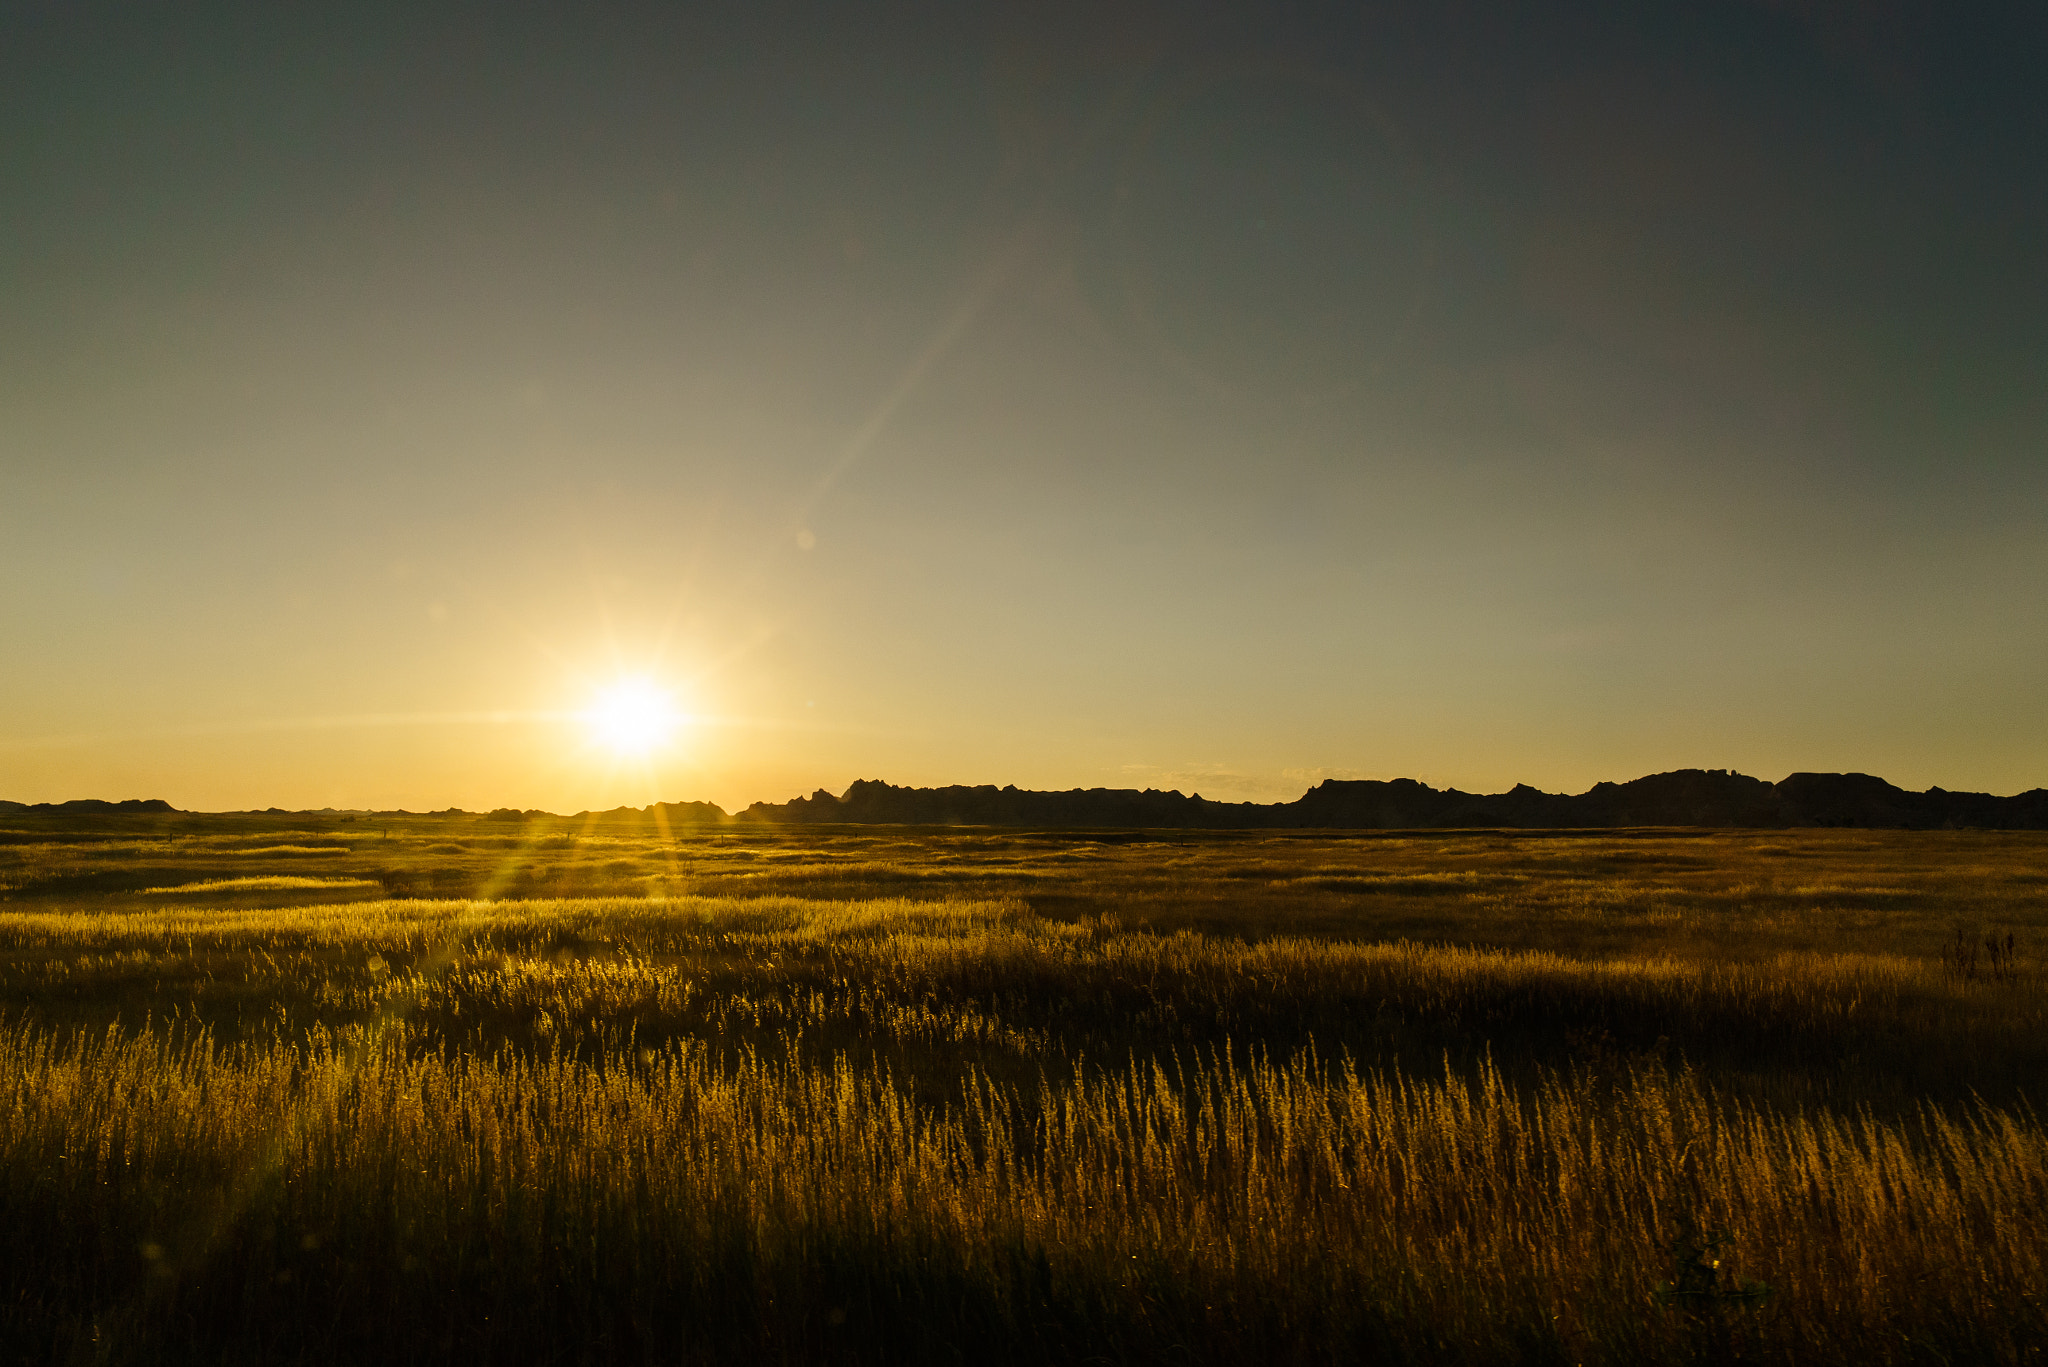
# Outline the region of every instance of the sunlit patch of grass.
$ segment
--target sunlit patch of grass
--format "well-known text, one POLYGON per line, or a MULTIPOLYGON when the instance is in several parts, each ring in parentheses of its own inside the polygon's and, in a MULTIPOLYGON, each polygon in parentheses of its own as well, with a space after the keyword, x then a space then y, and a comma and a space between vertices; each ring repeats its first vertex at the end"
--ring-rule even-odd
POLYGON ((277 875, 252 876, 214 879, 174 885, 143 888, 142 893, 150 895, 302 890, 329 890, 380 887, 375 879, 326 878, 277 875))
POLYGON ((344 845, 312 845, 286 844, 249 847, 239 846, 222 849, 221 853, 243 856, 324 854, 346 854, 351 852, 352 847, 344 845))

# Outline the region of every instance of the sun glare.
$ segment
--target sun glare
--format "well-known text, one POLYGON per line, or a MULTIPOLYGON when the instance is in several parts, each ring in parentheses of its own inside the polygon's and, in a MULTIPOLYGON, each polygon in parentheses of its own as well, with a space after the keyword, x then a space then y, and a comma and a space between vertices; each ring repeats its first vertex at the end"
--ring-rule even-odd
POLYGON ((600 692, 585 715, 594 741, 623 757, 645 756, 667 744, 681 721, 671 694, 645 679, 623 680, 600 692))

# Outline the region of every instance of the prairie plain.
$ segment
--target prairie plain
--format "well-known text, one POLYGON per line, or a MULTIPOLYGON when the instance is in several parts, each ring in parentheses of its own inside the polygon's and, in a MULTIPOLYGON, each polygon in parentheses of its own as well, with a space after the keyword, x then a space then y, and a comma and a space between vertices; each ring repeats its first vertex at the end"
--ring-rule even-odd
POLYGON ((10 822, 0 845, 0 1230, 14 1251, 0 1286, 0 1353, 13 1362, 1416 1362, 2036 1362, 2048 1344, 2048 1133, 2035 1107, 2048 1069, 2048 837, 2026 833, 1831 831, 1183 832, 659 825, 629 812, 577 819, 259 814, 10 822))

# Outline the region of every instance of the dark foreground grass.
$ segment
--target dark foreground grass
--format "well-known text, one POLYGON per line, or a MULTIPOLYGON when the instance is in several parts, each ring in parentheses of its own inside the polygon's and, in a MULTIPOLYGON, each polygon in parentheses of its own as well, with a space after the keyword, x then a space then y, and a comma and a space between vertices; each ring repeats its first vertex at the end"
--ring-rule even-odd
POLYGON ((2034 837, 1870 834, 1314 837, 856 832, 691 840, 628 828, 481 834, 442 822, 340 839, 331 826, 13 845, 0 952, 0 1350, 5 1361, 490 1362, 2034 1362, 2048 1344, 2048 1134, 2032 1107, 2048 1049, 2038 949, 2048 844, 2034 837), (470 894, 530 886, 534 859, 606 897, 389 899, 385 878, 445 856, 470 894), (2010 955, 1951 953, 1963 941, 2012 935, 2010 955))

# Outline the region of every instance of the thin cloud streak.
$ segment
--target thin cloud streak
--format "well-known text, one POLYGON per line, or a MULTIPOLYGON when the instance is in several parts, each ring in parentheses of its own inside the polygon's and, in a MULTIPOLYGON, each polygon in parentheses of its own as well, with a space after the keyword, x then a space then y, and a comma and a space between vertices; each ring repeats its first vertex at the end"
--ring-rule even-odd
MULTIPOLYGON (((452 726, 579 722, 587 715, 578 710, 494 710, 469 712, 372 714, 259 719, 113 731, 72 733, 35 737, 0 738, 0 749, 21 750, 70 747, 138 740, 288 732, 445 725, 452 726)), ((694 728, 881 734, 878 729, 772 718, 692 715, 685 724, 694 728)))
POLYGON ((581 714, 571 712, 497 710, 473 712, 397 713, 257 719, 234 722, 196 723, 177 726, 19 738, 0 738, 0 749, 54 748, 132 740, 214 736, 256 733, 444 725, 506 725, 524 722, 572 720, 581 714))

